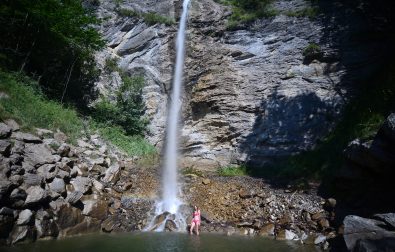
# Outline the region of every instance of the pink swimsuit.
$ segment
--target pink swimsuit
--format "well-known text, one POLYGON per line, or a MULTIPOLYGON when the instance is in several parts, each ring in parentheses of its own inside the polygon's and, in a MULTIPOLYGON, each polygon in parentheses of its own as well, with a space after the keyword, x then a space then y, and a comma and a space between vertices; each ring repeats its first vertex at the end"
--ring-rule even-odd
POLYGON ((195 212, 194 211, 193 216, 192 222, 198 225, 200 224, 200 214, 199 212, 195 212))

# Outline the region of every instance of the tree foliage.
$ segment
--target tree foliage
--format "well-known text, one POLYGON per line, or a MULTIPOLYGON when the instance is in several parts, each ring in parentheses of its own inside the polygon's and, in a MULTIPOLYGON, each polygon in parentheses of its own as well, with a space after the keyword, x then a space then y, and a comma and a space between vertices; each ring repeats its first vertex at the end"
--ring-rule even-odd
POLYGON ((93 95, 93 83, 98 74, 94 61, 93 53, 104 45, 100 35, 93 27, 98 24, 98 19, 82 6, 81 0, 2 0, 0 4, 0 48, 0 54, 6 59, 1 61, 4 67, 13 70, 24 71, 38 80, 41 87, 46 94, 52 98, 80 105, 93 95))

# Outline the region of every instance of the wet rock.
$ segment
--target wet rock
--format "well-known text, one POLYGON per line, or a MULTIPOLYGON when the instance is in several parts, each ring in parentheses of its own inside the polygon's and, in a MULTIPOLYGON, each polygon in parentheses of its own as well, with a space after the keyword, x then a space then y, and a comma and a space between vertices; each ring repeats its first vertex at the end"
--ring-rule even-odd
POLYGON ((71 184, 74 186, 75 190, 82 192, 84 194, 88 193, 91 189, 92 185, 92 181, 88 178, 84 177, 77 177, 73 179, 72 179, 70 183, 71 184))
POLYGON ((264 225, 259 231, 259 235, 262 236, 274 236, 275 229, 275 225, 272 223, 271 223, 264 225))
POLYGON ((27 144, 25 148, 25 159, 24 157, 25 162, 26 162, 34 167, 38 167, 45 164, 51 164, 57 162, 57 157, 53 156, 50 150, 50 149, 43 144, 35 144, 37 145, 27 144))
POLYGON ((83 200, 82 203, 84 204, 84 208, 82 212, 83 215, 87 215, 99 220, 103 220, 107 217, 108 213, 108 206, 107 202, 101 199, 93 199, 91 196, 91 199, 83 200))
POLYGON ((85 217, 82 222, 79 223, 74 226, 71 227, 60 231, 59 236, 60 237, 70 236, 75 235, 86 234, 96 232, 100 230, 101 226, 101 225, 100 221, 90 217, 85 217))
POLYGON ((326 214, 323 212, 318 212, 316 213, 311 216, 312 220, 316 220, 315 221, 319 220, 323 218, 326 218, 326 214))
POLYGON ((385 229, 385 223, 381 221, 364 218, 358 216, 352 215, 348 215, 350 216, 346 216, 343 222, 344 224, 344 232, 343 236, 347 247, 350 251, 354 251, 358 241, 376 240, 389 239, 395 239, 395 234, 392 232, 385 229))
POLYGON ((4 156, 8 156, 10 155, 11 147, 11 143, 7 141, 3 140, 0 140, 0 154, 2 154, 4 156))
POLYGON ((103 222, 101 226, 102 230, 105 232, 112 232, 115 226, 117 226, 117 225, 116 221, 114 217, 110 217, 108 218, 104 221, 103 222))
POLYGON ((322 230, 326 230, 326 229, 330 228, 330 226, 329 221, 325 218, 323 218, 319 220, 319 224, 322 230))
POLYGON ((17 220, 16 224, 21 226, 22 225, 29 225, 27 224, 31 223, 33 215, 32 211, 28 209, 25 209, 19 213, 19 216, 17 220))
POLYGON ((62 204, 59 208, 58 212, 57 213, 57 219, 55 220, 60 230, 63 230, 67 228, 72 227, 80 223, 84 220, 84 216, 82 214, 80 209, 73 207, 69 204, 62 204))
POLYGON ((176 223, 172 220, 166 220, 165 226, 165 230, 167 231, 174 232, 172 231, 177 231, 177 227, 176 223))
POLYGON ((59 233, 58 227, 53 219, 45 218, 41 218, 43 219, 36 219, 35 222, 35 227, 37 231, 37 238, 39 239, 47 237, 57 237, 59 233))
POLYGON ((44 190, 39 186, 31 186, 26 190, 27 196, 25 202, 26 205, 39 203, 45 200, 46 196, 47 196, 44 190))
POLYGON ((7 138, 11 135, 12 129, 7 125, 3 123, 0 123, 0 139, 4 139, 7 138))
POLYGON ((395 251, 395 239, 393 238, 380 238, 382 239, 372 240, 358 240, 354 250, 352 251, 359 252, 378 252, 380 251, 391 252, 395 251))
POLYGON ((42 139, 34 135, 28 133, 18 132, 14 132, 11 136, 17 140, 22 141, 26 143, 42 143, 42 139))
POLYGON ((298 236, 293 232, 289 230, 285 229, 284 230, 280 230, 277 235, 276 238, 278 240, 293 240, 298 238, 298 236))
POLYGON ((25 242, 29 242, 33 241, 35 237, 35 233, 36 233, 33 227, 29 226, 14 226, 14 227, 9 236, 9 241, 11 244, 15 244, 25 242))
POLYGON ((111 167, 110 167, 106 170, 104 178, 101 180, 106 183, 111 183, 115 184, 119 179, 121 174, 121 170, 120 166, 116 163, 116 164, 111 165, 111 167))
POLYGON ((83 195, 84 194, 80 191, 74 191, 70 193, 67 196, 66 201, 70 203, 71 204, 75 204, 80 200, 83 195))
POLYGON ((50 190, 51 190, 57 193, 62 194, 66 192, 65 184, 64 180, 59 178, 55 178, 49 185, 50 190))

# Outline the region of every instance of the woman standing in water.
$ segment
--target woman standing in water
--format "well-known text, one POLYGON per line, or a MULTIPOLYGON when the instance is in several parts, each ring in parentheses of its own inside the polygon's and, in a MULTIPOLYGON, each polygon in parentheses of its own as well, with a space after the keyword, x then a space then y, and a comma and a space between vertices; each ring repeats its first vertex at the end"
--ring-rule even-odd
POLYGON ((190 230, 190 234, 194 233, 193 232, 193 229, 195 226, 196 234, 199 235, 199 228, 201 219, 200 216, 200 209, 196 206, 194 206, 193 218, 191 224, 190 230))

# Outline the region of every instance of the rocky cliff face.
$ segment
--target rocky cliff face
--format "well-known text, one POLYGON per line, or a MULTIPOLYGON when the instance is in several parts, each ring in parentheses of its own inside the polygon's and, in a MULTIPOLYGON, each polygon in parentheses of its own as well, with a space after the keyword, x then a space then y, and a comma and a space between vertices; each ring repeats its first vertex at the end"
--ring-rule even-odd
MULTIPOLYGON (((185 75, 185 92, 183 98, 182 146, 183 166, 195 166, 200 169, 212 169, 216 167, 245 162, 252 166, 260 167, 273 159, 310 149, 334 127, 348 98, 354 93, 354 87, 379 65, 382 44, 375 40, 360 40, 357 36, 372 30, 371 22, 363 16, 364 7, 352 9, 335 1, 320 1, 320 13, 314 20, 307 17, 293 17, 289 13, 311 7, 310 3, 302 0, 276 1, 272 4, 279 14, 270 18, 259 20, 248 27, 234 31, 226 31, 226 19, 230 13, 230 9, 211 0, 193 0, 190 8, 185 75), (319 52, 311 57, 302 54, 313 43, 319 46, 319 52)), ((119 66, 132 75, 144 75, 146 83, 143 93, 146 106, 146 114, 150 120, 148 140, 160 149, 164 139, 167 101, 172 78, 176 25, 168 26, 161 24, 150 25, 135 17, 120 17, 117 12, 120 8, 142 12, 153 12, 178 19, 182 1, 162 0, 131 0, 117 5, 103 1, 97 11, 104 20, 101 30, 108 42, 107 49, 98 55, 98 62, 104 66, 105 58, 114 57, 119 58, 119 66)), ((121 80, 117 71, 103 76, 97 85, 101 92, 110 96, 119 87, 121 80)))

